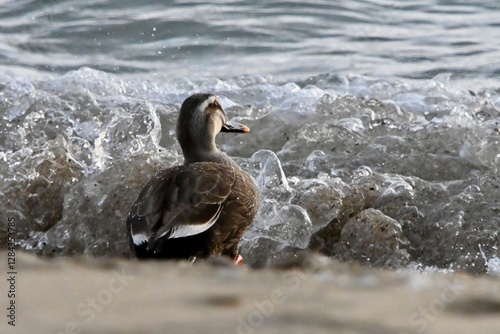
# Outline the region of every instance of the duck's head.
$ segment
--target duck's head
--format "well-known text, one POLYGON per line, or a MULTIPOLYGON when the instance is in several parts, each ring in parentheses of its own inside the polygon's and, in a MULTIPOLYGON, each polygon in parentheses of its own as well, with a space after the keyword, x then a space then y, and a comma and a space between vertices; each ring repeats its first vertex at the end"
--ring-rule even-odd
POLYGON ((177 137, 187 161, 203 160, 204 155, 217 151, 215 140, 216 135, 220 132, 248 133, 251 130, 246 126, 236 122, 229 121, 221 105, 219 100, 215 95, 209 94, 198 93, 187 98, 182 104, 177 124, 177 137))

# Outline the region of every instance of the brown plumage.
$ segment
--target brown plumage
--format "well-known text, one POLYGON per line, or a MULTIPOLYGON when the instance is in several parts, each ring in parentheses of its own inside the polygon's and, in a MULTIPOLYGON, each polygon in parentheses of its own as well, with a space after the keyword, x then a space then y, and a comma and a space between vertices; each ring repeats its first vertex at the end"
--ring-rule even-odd
POLYGON ((210 94, 195 94, 186 99, 182 105, 177 125, 177 137, 182 148, 185 159, 185 164, 160 171, 145 185, 131 211, 127 221, 127 232, 132 250, 139 258, 204 258, 215 255, 226 255, 234 259, 238 257, 239 243, 243 234, 253 221, 259 206, 259 194, 253 179, 239 168, 225 153, 218 150, 215 144, 215 136, 220 132, 250 132, 246 126, 228 120, 217 98, 210 94))

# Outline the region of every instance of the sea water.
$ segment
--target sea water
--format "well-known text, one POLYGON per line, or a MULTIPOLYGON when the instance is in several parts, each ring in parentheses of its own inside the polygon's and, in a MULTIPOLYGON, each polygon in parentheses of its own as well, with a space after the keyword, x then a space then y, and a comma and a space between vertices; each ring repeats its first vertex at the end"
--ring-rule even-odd
POLYGON ((262 194, 261 210, 242 242, 241 252, 251 266, 269 266, 292 258, 307 248, 337 259, 393 268, 434 268, 499 273, 500 211, 500 3, 487 0, 477 4, 457 0, 373 1, 228 1, 145 1, 91 1, 85 2, 69 1, 7 1, 0 4, 0 208, 2 213, 0 246, 5 247, 8 217, 15 218, 18 247, 43 255, 67 255, 76 254, 125 256, 129 254, 124 221, 143 184, 158 170, 184 161, 175 138, 175 123, 182 100, 197 91, 217 93, 229 117, 250 126, 250 134, 219 134, 217 144, 254 177, 262 194))

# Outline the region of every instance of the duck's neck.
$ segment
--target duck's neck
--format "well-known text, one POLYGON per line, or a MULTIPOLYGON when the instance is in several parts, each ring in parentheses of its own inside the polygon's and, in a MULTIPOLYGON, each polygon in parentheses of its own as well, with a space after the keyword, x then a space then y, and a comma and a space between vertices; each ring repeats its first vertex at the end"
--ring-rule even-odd
POLYGON ((215 142, 215 136, 212 131, 204 129, 198 132, 192 133, 179 131, 179 126, 177 132, 177 137, 182 149, 185 160, 184 164, 200 162, 211 162, 234 166, 237 167, 236 163, 225 153, 219 150, 215 142))
POLYGON ((225 153, 219 150, 214 144, 209 150, 205 147, 201 147, 197 149, 183 150, 183 152, 185 159, 185 164, 199 162, 209 162, 220 163, 226 165, 230 165, 237 166, 233 160, 225 153))

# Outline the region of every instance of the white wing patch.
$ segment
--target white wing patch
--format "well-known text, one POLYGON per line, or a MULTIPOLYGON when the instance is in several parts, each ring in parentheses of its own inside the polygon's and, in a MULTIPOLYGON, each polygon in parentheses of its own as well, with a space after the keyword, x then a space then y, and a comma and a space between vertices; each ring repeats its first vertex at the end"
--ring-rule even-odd
POLYGON ((212 218, 206 222, 202 224, 187 224, 179 225, 174 227, 170 230, 163 232, 160 236, 156 237, 157 240, 164 236, 168 234, 168 239, 178 238, 190 236, 202 233, 204 232, 213 226, 219 217, 222 210, 222 206, 221 204, 212 218))
POLYGON ((148 242, 148 238, 145 233, 137 233, 139 234, 134 234, 132 235, 133 243, 137 246, 139 246, 148 242))
MULTIPOLYGON (((194 235, 199 234, 207 230, 211 227, 212 227, 215 222, 216 221, 213 222, 200 225, 184 225, 178 226, 172 229, 172 233, 169 235, 169 239, 185 237, 194 235)), ((168 233, 164 232, 162 236, 168 233)))

